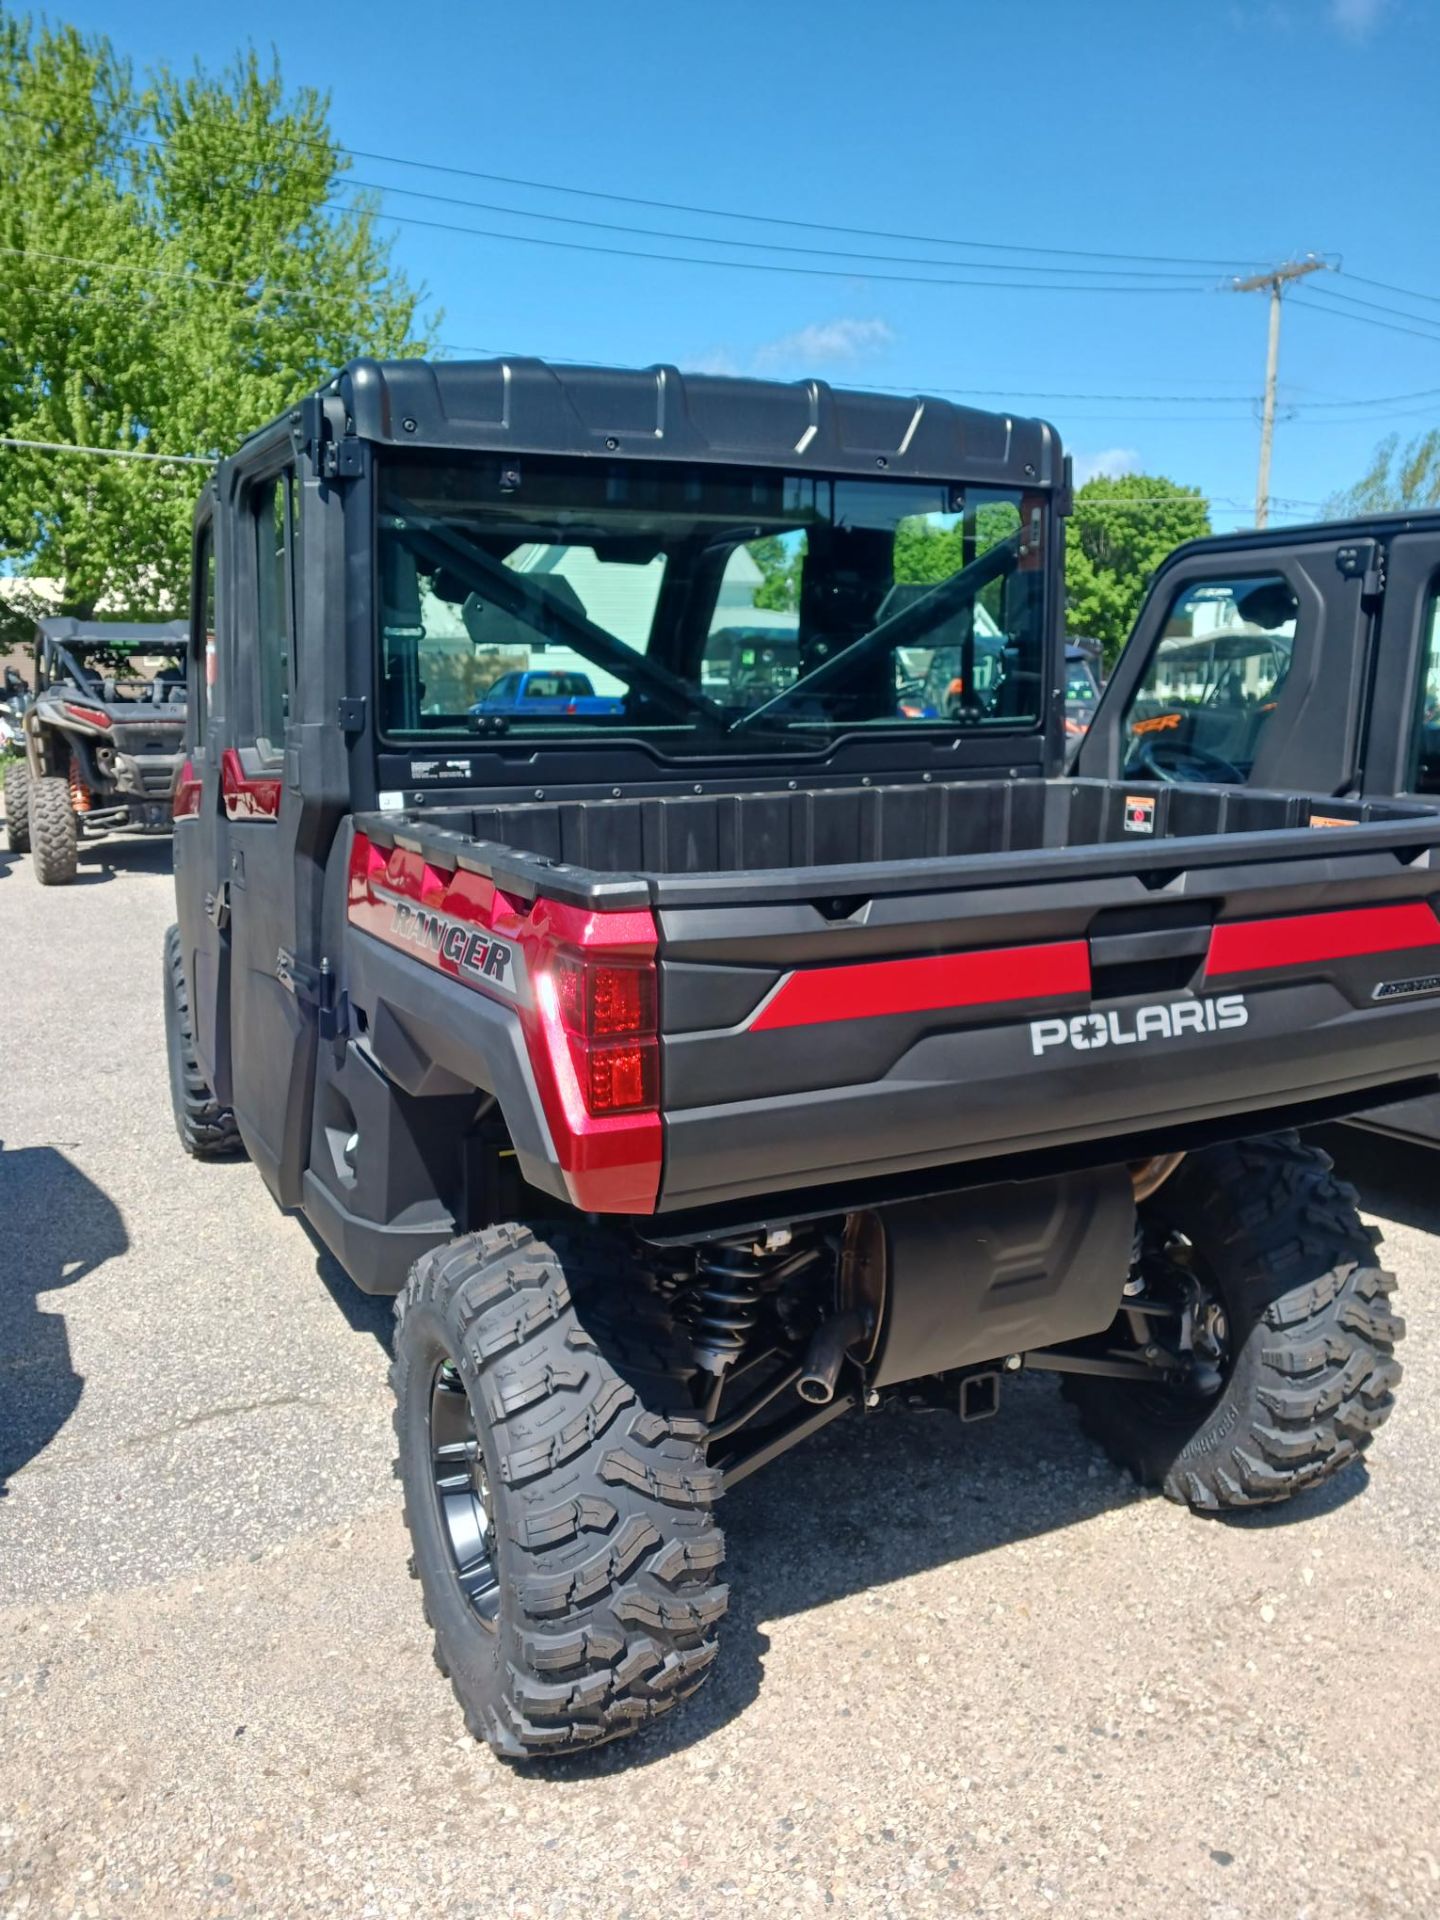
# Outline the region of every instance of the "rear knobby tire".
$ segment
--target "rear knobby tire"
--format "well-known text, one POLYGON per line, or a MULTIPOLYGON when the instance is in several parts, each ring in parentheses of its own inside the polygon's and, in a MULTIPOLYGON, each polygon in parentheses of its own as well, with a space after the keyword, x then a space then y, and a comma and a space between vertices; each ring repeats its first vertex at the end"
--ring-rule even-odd
POLYGON ((1192 1154, 1141 1212, 1190 1238, 1197 1267, 1219 1297, 1229 1323, 1229 1363, 1219 1396, 1198 1403, 1180 1391, 1076 1375, 1064 1383, 1088 1433, 1141 1482, 1202 1513, 1247 1508, 1284 1500, 1356 1462, 1390 1412, 1401 1368, 1393 1352, 1405 1326, 1389 1305, 1395 1279, 1374 1263, 1379 1239, 1359 1218, 1354 1189, 1334 1178, 1330 1156, 1287 1133, 1192 1154))
POLYGON ((704 1461, 705 1428, 666 1349, 664 1328, 639 1336, 626 1304, 641 1288, 622 1248, 602 1238, 556 1233, 546 1242, 528 1227, 506 1224, 453 1241, 418 1260, 398 1304, 392 1379, 405 1514, 438 1665, 449 1679, 471 1733, 511 1760, 573 1753, 631 1733, 698 1689, 716 1652, 715 1630, 728 1598, 718 1579, 724 1543, 711 1510, 722 1480, 704 1461), (436 1446, 442 1425, 459 1460, 454 1491, 437 1488, 436 1446), (624 1360, 600 1331, 597 1311, 608 1303, 626 1316, 624 1360), (464 1523, 473 1496, 488 1524, 474 1523, 484 1548, 466 1555, 464 1523), (465 1443, 454 1445, 455 1419, 468 1411, 465 1443), (445 1407, 446 1386, 466 1404, 445 1407))
POLYGON ((30 852, 30 778, 28 766, 23 761, 13 761, 5 767, 3 784, 8 850, 17 853, 30 852))
POLYGON ((217 1102, 200 1069, 196 1055, 179 928, 173 924, 165 934, 163 979, 167 1057, 173 1111, 177 1132, 184 1150, 195 1159, 206 1160, 233 1157, 244 1150, 232 1111, 217 1102))
POLYGON ((75 878, 78 861, 78 827, 67 779, 48 774, 29 783, 29 830, 36 880, 43 886, 67 885, 75 878))

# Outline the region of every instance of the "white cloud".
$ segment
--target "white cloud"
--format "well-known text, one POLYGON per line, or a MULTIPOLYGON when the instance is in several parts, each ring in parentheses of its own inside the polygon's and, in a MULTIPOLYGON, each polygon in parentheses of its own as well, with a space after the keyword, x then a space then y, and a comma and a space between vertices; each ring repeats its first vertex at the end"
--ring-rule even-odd
POLYGON ((731 376, 738 375, 742 369, 734 353, 723 347, 714 347, 688 357, 685 366, 685 371, 701 374, 731 376))
POLYGON ((751 357, 756 372, 767 372, 791 365, 801 372, 827 365, 850 364, 883 350, 895 339, 894 331, 884 319, 838 318, 827 322, 810 324, 790 334, 758 346, 751 357))
POLYGON ((1076 486, 1085 484, 1088 480, 1100 476, 1115 478, 1139 471, 1140 455, 1138 449, 1117 447, 1100 451, 1094 454, 1074 453, 1074 477, 1076 486))
POLYGON ((1366 39, 1376 30, 1389 6, 1389 0, 1330 0, 1329 8, 1331 23, 1343 35, 1357 41, 1366 39))

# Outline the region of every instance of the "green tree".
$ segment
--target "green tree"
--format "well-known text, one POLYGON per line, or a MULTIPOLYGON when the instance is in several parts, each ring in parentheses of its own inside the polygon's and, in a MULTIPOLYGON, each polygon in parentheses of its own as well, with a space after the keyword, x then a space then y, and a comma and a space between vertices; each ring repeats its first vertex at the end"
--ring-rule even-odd
POLYGON ((779 536, 766 536, 747 544, 747 552, 761 570, 763 580, 753 589, 752 602, 756 608, 777 611, 795 611, 799 604, 800 575, 805 551, 804 535, 790 546, 779 536))
MULTIPOLYGON (((221 74, 156 72, 141 86, 107 40, 0 13, 0 433, 17 439, 213 458, 356 354, 394 355, 426 351, 417 292, 393 266, 370 204, 335 205, 347 164, 328 130, 328 100, 309 88, 287 95, 279 70, 246 53, 221 74)), ((187 600, 189 529, 201 468, 8 450, 0 460, 0 559, 22 575, 57 577, 65 612, 124 611, 136 617, 171 614, 187 600)))
POLYGON ((1431 429, 1401 446, 1397 435, 1388 436, 1376 449, 1369 468, 1360 481, 1347 492, 1333 497, 1327 504, 1327 511, 1335 516, 1381 511, 1394 511, 1440 505, 1440 429, 1431 429))
POLYGON ((1163 477, 1137 474, 1117 477, 1095 476, 1076 492, 1075 513, 1066 530, 1066 591, 1068 632, 1101 641, 1107 666, 1112 663, 1127 638, 1152 575, 1175 546, 1211 532, 1208 504, 1198 489, 1181 486, 1163 477))

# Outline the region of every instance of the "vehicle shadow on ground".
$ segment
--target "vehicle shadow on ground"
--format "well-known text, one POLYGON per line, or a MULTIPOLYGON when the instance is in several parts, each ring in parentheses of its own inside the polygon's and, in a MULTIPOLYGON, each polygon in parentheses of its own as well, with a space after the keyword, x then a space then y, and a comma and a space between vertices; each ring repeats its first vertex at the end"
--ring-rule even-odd
POLYGON ((760 1622, 810 1611, 868 1590, 878 1600, 873 1651, 877 1657, 887 1645, 885 1588, 943 1565, 976 1561, 995 1550, 1095 1518, 1114 1507, 1147 1499, 1086 1440, 1053 1379, 1029 1378, 1006 1386, 999 1417, 973 1426, 939 1411, 852 1415, 723 1497, 719 1512, 726 1536, 728 1572, 733 1582, 730 1611, 721 1632, 722 1653, 705 1688, 680 1711, 628 1741, 546 1767, 557 1781, 586 1780, 656 1763, 703 1740, 751 1706, 762 1686, 769 1643, 760 1622))
POLYGON ((78 856, 79 866, 73 884, 79 886, 100 884, 123 879, 132 874, 170 874, 173 870, 173 846, 170 837, 114 838, 81 843, 78 856))
POLYGON ((1318 1130, 1310 1137, 1334 1157, 1338 1174, 1358 1187, 1362 1209, 1382 1220, 1440 1235, 1440 1150, 1355 1127, 1336 1126, 1318 1130))
POLYGON ((0 1501, 5 1498, 9 1480, 55 1438, 79 1403, 84 1380, 73 1368, 64 1314, 43 1308, 39 1297, 82 1280, 128 1248, 128 1235, 115 1202, 55 1147, 37 1147, 6 1151, 0 1141, 0 1221, 4 1221, 5 1247, 0 1262, 0 1501))
POLYGON ((293 1217, 299 1222, 314 1250, 316 1274, 353 1331, 372 1335, 388 1355, 391 1351, 394 1317, 394 1296, 366 1294, 353 1282, 303 1214, 296 1213, 293 1217))

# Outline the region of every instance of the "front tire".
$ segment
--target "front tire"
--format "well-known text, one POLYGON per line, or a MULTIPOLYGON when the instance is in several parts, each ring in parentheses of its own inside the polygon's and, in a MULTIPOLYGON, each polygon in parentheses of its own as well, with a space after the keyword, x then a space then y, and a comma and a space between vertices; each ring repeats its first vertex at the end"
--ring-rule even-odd
POLYGON ((31 846, 30 823, 30 776, 28 766, 21 762, 12 762, 5 767, 3 784, 8 850, 17 853, 29 853, 31 846))
POLYGON ((1330 1156, 1287 1133, 1192 1154, 1141 1210, 1151 1247, 1172 1233, 1189 1245, 1182 1256, 1218 1309, 1226 1351, 1219 1393, 1203 1399, 1179 1386, 1153 1387, 1088 1376, 1067 1377, 1064 1392, 1077 1404, 1086 1431, 1140 1481, 1203 1513, 1275 1503, 1330 1477, 1359 1458, 1391 1411, 1401 1368, 1393 1353, 1405 1325, 1389 1306, 1395 1279, 1373 1261, 1377 1240, 1357 1214, 1355 1190, 1334 1178, 1330 1156))
POLYGON ((68 781, 61 777, 51 775, 29 782, 29 828, 36 880, 43 886, 63 885, 74 881, 78 864, 78 828, 68 781))
POLYGON ((457 1239, 417 1261, 398 1304, 392 1379, 405 1514, 438 1664, 450 1680, 470 1732, 510 1759, 574 1753, 634 1731, 698 1689, 716 1652, 715 1630, 728 1596, 717 1578, 724 1542, 710 1510, 722 1483, 704 1459, 705 1430, 659 1336, 620 1370, 588 1330, 608 1300, 622 1307, 638 1290, 635 1273, 613 1242, 556 1233, 547 1243, 525 1226, 505 1225, 457 1239))
POLYGON ((245 1150, 232 1112, 216 1100, 202 1074, 196 1054, 179 927, 168 927, 164 942, 163 981, 167 1060, 173 1112, 177 1132, 185 1152, 199 1161, 233 1157, 245 1150))

